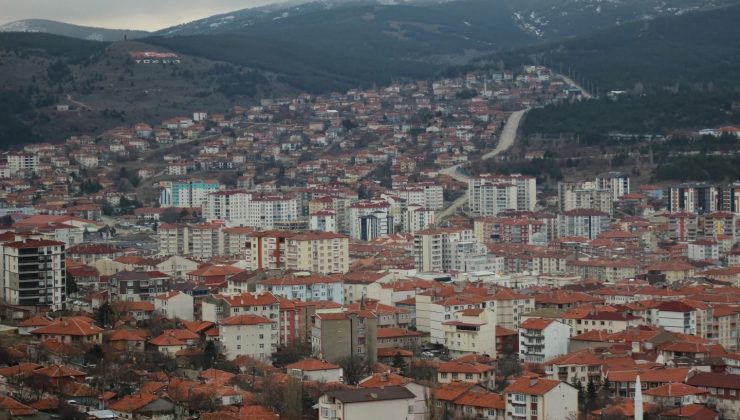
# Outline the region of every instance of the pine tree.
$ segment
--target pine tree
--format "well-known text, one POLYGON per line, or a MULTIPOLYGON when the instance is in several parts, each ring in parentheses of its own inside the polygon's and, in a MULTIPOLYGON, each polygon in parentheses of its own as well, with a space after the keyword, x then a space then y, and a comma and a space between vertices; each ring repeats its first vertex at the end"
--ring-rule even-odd
POLYGON ((589 411, 595 408, 597 397, 597 391, 596 386, 593 381, 589 378, 587 385, 586 394, 586 403, 589 411))
POLYGON ((394 369, 400 370, 404 368, 405 366, 405 362, 402 356, 401 356, 400 352, 396 352, 394 356, 391 364, 394 369))
POLYGON ((604 405, 608 405, 611 399, 611 386, 610 382, 607 377, 606 379, 605 377, 604 381, 601 386, 601 394, 602 402, 604 405))

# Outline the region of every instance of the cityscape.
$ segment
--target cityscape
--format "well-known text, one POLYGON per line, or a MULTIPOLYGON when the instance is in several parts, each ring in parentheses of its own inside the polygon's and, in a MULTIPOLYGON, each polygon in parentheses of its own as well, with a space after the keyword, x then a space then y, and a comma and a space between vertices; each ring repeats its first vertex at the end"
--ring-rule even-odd
MULTIPOLYGON (((0 214, 0 419, 378 419, 594 420, 599 419, 738 419, 740 410, 740 106, 737 87, 720 78, 680 91, 685 80, 623 84, 615 75, 608 86, 598 78, 619 70, 564 65, 554 53, 523 42, 515 52, 493 50, 429 74, 409 70, 426 59, 395 59, 394 43, 417 42, 415 28, 447 55, 448 26, 392 21, 388 57, 374 61, 378 68, 338 61, 332 70, 296 66, 295 74, 278 72, 263 51, 251 51, 265 66, 231 62, 199 43, 216 39, 226 49, 230 32, 209 33, 244 17, 220 15, 148 34, 60 24, 39 29, 32 19, 0 27, 0 214), (328 88, 304 87, 320 73, 328 88)), ((429 13, 443 7, 474 8, 465 0, 448 2, 391 2, 365 10, 366 5, 274 5, 242 11, 255 28, 300 26, 331 13, 363 13, 358 21, 375 22, 384 11, 429 13)), ((643 25, 740 13, 731 0, 672 10, 654 9, 643 25)), ((530 37, 559 22, 516 12, 512 21, 530 37)))

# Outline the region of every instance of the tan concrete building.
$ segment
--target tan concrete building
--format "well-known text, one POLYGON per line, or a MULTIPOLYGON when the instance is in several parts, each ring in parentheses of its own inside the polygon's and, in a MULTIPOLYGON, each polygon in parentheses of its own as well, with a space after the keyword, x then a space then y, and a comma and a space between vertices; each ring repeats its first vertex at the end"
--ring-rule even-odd
POLYGON ((327 232, 313 232, 297 233, 285 231, 265 231, 248 234, 244 249, 244 253, 247 264, 247 269, 252 270, 265 269, 288 269, 302 271, 308 271, 323 274, 346 273, 349 269, 349 238, 345 235, 327 232))

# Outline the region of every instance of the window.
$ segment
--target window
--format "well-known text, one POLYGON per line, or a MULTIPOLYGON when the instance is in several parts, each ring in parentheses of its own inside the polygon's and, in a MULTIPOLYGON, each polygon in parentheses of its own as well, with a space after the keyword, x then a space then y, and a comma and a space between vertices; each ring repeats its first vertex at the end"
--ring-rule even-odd
POLYGON ((237 345, 237 350, 240 350, 241 349, 241 345, 237 345))
POLYGON ((526 402, 526 395, 522 394, 513 394, 514 400, 516 402, 526 402))

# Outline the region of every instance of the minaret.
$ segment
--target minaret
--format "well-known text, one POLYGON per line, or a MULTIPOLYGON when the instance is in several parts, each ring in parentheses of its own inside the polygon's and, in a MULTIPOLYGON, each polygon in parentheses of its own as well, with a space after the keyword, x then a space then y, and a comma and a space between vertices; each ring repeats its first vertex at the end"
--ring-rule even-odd
POLYGON ((641 383, 639 375, 636 378, 635 388, 634 407, 634 420, 643 420, 643 400, 641 388, 641 383))

